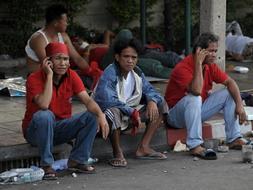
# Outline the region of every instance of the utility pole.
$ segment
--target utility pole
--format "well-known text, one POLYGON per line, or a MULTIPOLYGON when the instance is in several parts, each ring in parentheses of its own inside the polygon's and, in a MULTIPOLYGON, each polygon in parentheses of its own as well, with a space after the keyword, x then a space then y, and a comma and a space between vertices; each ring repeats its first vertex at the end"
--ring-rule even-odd
POLYGON ((225 41, 226 11, 226 0, 200 0, 200 33, 206 32, 210 32, 215 34, 219 36, 219 46, 217 56, 217 63, 224 71, 225 69, 225 41))
POLYGON ((146 4, 145 0, 140 0, 140 22, 141 38, 142 44, 145 45, 146 43, 146 4))

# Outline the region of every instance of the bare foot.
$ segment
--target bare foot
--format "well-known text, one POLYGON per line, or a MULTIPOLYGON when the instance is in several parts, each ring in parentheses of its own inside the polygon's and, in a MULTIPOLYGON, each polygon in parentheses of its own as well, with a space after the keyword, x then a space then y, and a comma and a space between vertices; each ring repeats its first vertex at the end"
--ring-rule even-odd
POLYGON ((203 147, 199 145, 199 146, 196 147, 190 150, 191 154, 196 155, 201 153, 206 150, 205 149, 204 147, 203 149, 203 147))
POLYGON ((161 159, 167 159, 167 156, 162 153, 158 152, 157 152, 149 147, 138 147, 138 148, 136 152, 136 157, 139 158, 146 158, 161 159))

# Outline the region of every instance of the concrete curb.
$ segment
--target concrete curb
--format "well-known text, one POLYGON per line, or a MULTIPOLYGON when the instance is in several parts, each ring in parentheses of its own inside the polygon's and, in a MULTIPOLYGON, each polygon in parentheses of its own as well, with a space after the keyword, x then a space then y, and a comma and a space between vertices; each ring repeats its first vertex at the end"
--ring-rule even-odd
MULTIPOLYGON (((1 147, 0 150, 0 171, 8 170, 14 167, 14 163, 20 162, 22 163, 26 163, 28 168, 30 163, 29 160, 34 159, 38 162, 32 164, 39 164, 38 159, 39 161, 39 153, 37 148, 32 146, 27 143, 24 144, 20 144, 11 146, 1 147)), ((112 157, 112 150, 111 145, 109 139, 105 141, 101 138, 96 137, 91 156, 101 159, 112 157)), ((125 155, 132 153, 134 154, 143 134, 143 130, 135 136, 132 136, 128 134, 121 134, 121 145, 125 155)), ((160 127, 155 134, 151 142, 151 146, 156 149, 167 149, 169 148, 166 141, 166 130, 164 127, 160 127)), ((70 145, 65 143, 65 144, 54 146, 54 151, 53 151, 56 160, 67 158, 69 157, 70 152, 72 148, 70 145)), ((16 165, 17 168, 21 166, 16 165)))

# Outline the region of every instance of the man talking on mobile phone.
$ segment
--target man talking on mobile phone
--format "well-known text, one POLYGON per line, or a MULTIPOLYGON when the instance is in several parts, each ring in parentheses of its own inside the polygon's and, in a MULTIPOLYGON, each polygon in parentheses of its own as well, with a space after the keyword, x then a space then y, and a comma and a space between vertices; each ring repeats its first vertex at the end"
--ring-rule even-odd
POLYGON ((212 160, 217 159, 217 155, 213 150, 202 147, 203 142, 202 135, 202 123, 218 112, 223 111, 225 123, 226 140, 230 149, 241 149, 244 144, 250 143, 243 139, 240 133, 240 124, 244 123, 246 119, 246 115, 243 106, 238 86, 232 78, 231 78, 217 66, 216 61, 218 46, 218 36, 210 33, 203 33, 197 38, 193 47, 193 54, 189 55, 179 63, 176 66, 173 70, 166 91, 165 98, 170 110, 167 119, 168 124, 176 128, 181 128, 186 127, 187 131, 187 136, 186 143, 189 148, 192 155, 197 156, 203 159, 212 160), (212 92, 211 92, 213 82, 223 84, 226 88, 212 92))
POLYGON ((104 114, 94 100, 89 97, 81 80, 77 74, 69 68, 69 52, 68 48, 65 44, 57 42, 51 42, 45 48, 47 57, 44 60, 40 70, 29 75, 26 85, 27 92, 26 99, 26 110, 22 125, 23 133, 26 140, 32 145, 38 147, 41 158, 41 165, 45 172, 44 179, 56 179, 56 174, 51 165, 53 164, 54 160, 52 153, 53 145, 65 143, 75 138, 75 143, 70 155, 68 162, 68 168, 77 171, 75 172, 90 173, 96 171, 93 166, 88 165, 88 159, 90 155, 94 139, 98 130, 101 130, 103 138, 106 139, 109 132, 109 127, 104 114), (79 113, 72 116, 71 109, 71 99, 73 95, 76 95, 87 108, 86 112, 79 113))

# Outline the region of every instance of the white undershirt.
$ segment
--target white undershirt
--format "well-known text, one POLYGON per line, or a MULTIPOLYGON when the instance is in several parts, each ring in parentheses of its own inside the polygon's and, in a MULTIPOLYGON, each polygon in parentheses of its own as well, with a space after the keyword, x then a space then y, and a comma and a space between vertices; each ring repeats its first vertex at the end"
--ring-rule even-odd
POLYGON ((126 101, 133 95, 135 84, 135 80, 132 72, 129 72, 126 79, 123 76, 123 82, 124 86, 123 84, 124 90, 124 100, 126 101))

